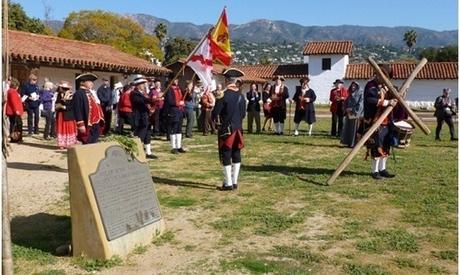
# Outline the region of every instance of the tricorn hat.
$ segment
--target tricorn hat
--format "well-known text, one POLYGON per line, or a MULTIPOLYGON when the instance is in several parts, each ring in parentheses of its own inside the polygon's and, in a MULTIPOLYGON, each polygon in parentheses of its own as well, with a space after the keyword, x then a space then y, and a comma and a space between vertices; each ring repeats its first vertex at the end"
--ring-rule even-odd
POLYGON ((334 84, 338 84, 339 83, 343 84, 344 83, 341 79, 337 79, 332 83, 334 84))
POLYGON ((227 78, 237 78, 241 77, 245 75, 241 70, 234 68, 228 68, 222 72, 222 76, 223 75, 227 78))
POLYGON ((282 76, 277 76, 279 75, 273 77, 275 78, 271 79, 274 81, 278 80, 285 81, 285 78, 282 76))
POLYGON ((86 81, 90 81, 94 82, 97 78, 98 79, 97 75, 96 75, 92 73, 83 73, 79 75, 76 78, 77 81, 81 81, 82 82, 86 81))

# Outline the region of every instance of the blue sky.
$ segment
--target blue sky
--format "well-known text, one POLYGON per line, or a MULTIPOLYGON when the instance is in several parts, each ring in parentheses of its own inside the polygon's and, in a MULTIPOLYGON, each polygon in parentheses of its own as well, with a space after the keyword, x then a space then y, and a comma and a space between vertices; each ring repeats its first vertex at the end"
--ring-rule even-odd
POLYGON ((377 26, 414 26, 437 30, 452 30, 458 28, 458 5, 457 0, 386 0, 380 1, 370 0, 266 0, 162 0, 141 1, 137 0, 32 0, 12 0, 21 4, 29 16, 44 18, 44 3, 52 7, 51 18, 60 20, 64 19, 69 12, 85 9, 98 9, 107 10, 119 13, 146 13, 175 22, 191 22, 197 24, 209 23, 214 24, 222 9, 226 4, 230 23, 237 24, 246 23, 255 19, 284 20, 306 26, 314 25, 321 26, 331 26, 347 24, 352 25, 377 26))

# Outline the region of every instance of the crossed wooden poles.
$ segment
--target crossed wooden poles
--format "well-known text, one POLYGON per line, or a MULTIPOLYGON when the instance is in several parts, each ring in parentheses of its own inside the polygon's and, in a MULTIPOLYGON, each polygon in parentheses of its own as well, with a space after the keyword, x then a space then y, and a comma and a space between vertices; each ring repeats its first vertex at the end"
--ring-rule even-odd
MULTIPOLYGON (((410 108, 404 99, 408 89, 412 82, 427 62, 427 59, 423 58, 405 81, 399 90, 396 89, 371 56, 367 60, 373 68, 375 72, 383 81, 386 87, 388 87, 389 91, 394 98, 398 100, 398 104, 400 104, 412 119, 421 129, 426 135, 430 134, 430 130, 410 108)), ((337 178, 350 163, 359 151, 361 148, 381 124, 386 117, 390 114, 394 107, 390 105, 384 111, 373 125, 366 132, 348 155, 341 163, 327 181, 327 185, 332 185, 337 178)))

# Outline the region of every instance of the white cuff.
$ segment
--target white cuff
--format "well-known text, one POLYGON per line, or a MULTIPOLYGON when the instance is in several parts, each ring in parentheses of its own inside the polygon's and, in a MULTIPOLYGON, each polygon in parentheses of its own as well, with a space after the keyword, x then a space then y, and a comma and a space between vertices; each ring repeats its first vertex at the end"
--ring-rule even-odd
POLYGON ((384 100, 382 106, 386 107, 387 106, 389 105, 389 100, 384 100))

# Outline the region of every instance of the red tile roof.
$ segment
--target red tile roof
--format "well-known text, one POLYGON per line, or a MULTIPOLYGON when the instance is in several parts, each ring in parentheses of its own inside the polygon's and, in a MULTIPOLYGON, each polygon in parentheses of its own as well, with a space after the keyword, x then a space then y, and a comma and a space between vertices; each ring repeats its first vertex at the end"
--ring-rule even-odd
POLYGON ((146 60, 120 51, 111 46, 66 39, 52 36, 41 35, 17 31, 9 31, 9 47, 11 56, 13 61, 27 61, 59 67, 75 67, 88 70, 112 71, 126 73, 140 73, 149 75, 158 74, 169 74, 170 70, 152 64, 146 60))
MULTIPOLYGON (((261 84, 266 82, 266 79, 264 79, 255 75, 247 73, 246 71, 242 71, 245 73, 245 76, 241 77, 241 80, 245 83, 251 83, 253 82, 261 84)), ((224 70, 228 68, 228 66, 223 65, 216 63, 214 65, 213 63, 213 68, 212 72, 217 75, 221 75, 224 70)), ((179 60, 170 64, 166 65, 167 68, 173 68, 175 64, 180 63, 178 64, 183 64, 184 61, 185 63, 185 58, 180 58, 179 60)), ((239 66, 234 66, 237 67, 239 66)))
POLYGON ((343 41, 315 41, 307 42, 304 48, 303 55, 312 55, 333 54, 342 54, 351 55, 353 43, 350 41, 345 40, 343 41))
POLYGON ((297 64, 275 65, 272 64, 268 65, 251 65, 235 66, 247 74, 253 76, 261 78, 270 79, 276 76, 282 76, 285 78, 299 78, 308 76, 308 64, 297 64))
MULTIPOLYGON (((458 79, 458 62, 428 62, 418 74, 416 79, 458 79)), ((368 79, 372 77, 374 72, 371 66, 367 62, 362 64, 349 64, 346 69, 345 79, 368 79)), ((404 79, 408 78, 411 72, 415 69, 416 65, 415 63, 391 63, 390 65, 393 71, 393 79, 404 79)))

